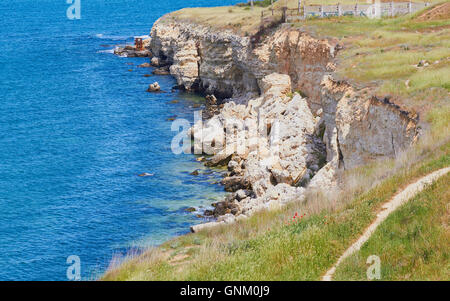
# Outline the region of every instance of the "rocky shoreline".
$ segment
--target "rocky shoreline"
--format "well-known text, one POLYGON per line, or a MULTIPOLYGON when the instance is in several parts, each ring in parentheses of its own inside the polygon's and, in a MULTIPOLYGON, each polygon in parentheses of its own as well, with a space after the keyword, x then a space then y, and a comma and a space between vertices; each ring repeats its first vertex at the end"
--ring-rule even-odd
POLYGON ((250 37, 241 37, 229 31, 217 32, 203 26, 173 19, 169 14, 156 21, 151 31, 151 38, 145 41, 145 51, 136 51, 131 47, 116 50, 117 55, 151 57, 151 65, 157 68, 155 74, 170 74, 177 79, 177 88, 200 92, 207 95, 205 119, 194 124, 190 131, 195 147, 205 147, 194 143, 199 140, 213 145, 213 156, 204 163, 209 166, 227 166, 228 172, 222 183, 229 194, 223 201, 213 204, 214 210, 206 213, 215 217, 216 221, 191 227, 193 232, 247 218, 255 212, 264 209, 275 209, 290 202, 304 200, 308 190, 319 190, 326 194, 339 193, 339 171, 353 168, 383 157, 394 157, 418 139, 418 116, 395 105, 388 98, 378 99, 369 88, 355 88, 346 82, 334 79, 336 56, 341 47, 337 41, 317 39, 300 30, 282 26, 271 33, 259 44, 253 44, 250 37), (236 129, 247 143, 239 152, 240 142, 237 135, 223 139, 229 128, 230 121, 239 121, 245 126, 236 129), (252 132, 250 125, 260 123, 264 120, 263 128, 264 134, 252 132))

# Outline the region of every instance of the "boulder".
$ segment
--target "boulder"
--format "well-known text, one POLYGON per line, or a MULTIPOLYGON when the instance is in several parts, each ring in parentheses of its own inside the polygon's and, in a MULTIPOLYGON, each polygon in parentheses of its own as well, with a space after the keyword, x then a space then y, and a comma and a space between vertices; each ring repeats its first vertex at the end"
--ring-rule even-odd
POLYGON ((208 119, 219 113, 219 107, 217 102, 217 98, 213 95, 208 95, 204 98, 206 99, 204 116, 207 120, 208 119))
POLYGON ((191 232, 196 233, 203 230, 214 228, 221 225, 225 225, 225 222, 209 222, 211 223, 206 223, 193 226, 191 226, 191 232))
POLYGON ((169 68, 165 67, 163 67, 155 69, 152 73, 155 75, 170 75, 169 68))
POLYGON ((236 191, 235 196, 236 200, 240 201, 246 199, 247 197, 251 195, 251 191, 249 190, 239 189, 241 190, 236 191))
POLYGON ((197 209, 193 207, 190 207, 184 210, 187 212, 191 212, 191 213, 196 211, 197 209))
POLYGON ((241 208, 237 202, 233 200, 229 200, 225 199, 224 201, 218 202, 212 205, 216 208, 214 208, 214 216, 217 217, 222 216, 226 214, 230 214, 235 215, 239 214, 241 212, 241 208))
POLYGON ((149 57, 152 55, 150 51, 151 50, 146 49, 139 51, 135 51, 137 50, 133 47, 135 46, 128 45, 124 47, 118 47, 114 49, 114 54, 125 57, 149 57))
POLYGON ((232 214, 224 214, 226 215, 220 216, 217 220, 217 222, 224 222, 225 224, 229 224, 235 222, 236 219, 234 215, 232 214))
POLYGON ((159 67, 161 62, 160 63, 160 59, 157 57, 153 57, 151 60, 151 65, 155 67, 159 67))
POLYGON ((147 91, 150 92, 159 92, 161 89, 158 82, 154 82, 153 84, 150 84, 147 91))
POLYGON ((211 158, 207 163, 207 166, 216 166, 227 165, 229 161, 231 158, 232 154, 228 153, 224 150, 222 150, 211 158))
POLYGON ((140 64, 138 67, 142 68, 146 68, 151 67, 150 63, 142 63, 144 64, 140 64))
POLYGON ((232 177, 228 177, 224 178, 221 182, 221 184, 225 186, 225 191, 229 192, 233 192, 242 189, 246 189, 250 188, 250 184, 248 180, 241 176, 234 176, 232 177))

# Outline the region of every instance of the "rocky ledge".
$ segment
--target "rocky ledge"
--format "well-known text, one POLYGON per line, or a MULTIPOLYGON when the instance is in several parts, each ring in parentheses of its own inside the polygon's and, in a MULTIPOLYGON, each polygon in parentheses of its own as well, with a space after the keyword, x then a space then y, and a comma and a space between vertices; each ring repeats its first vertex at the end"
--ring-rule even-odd
MULTIPOLYGON (((152 38, 149 47, 154 56, 151 64, 159 66, 170 66, 169 71, 177 80, 179 86, 187 90, 195 90, 209 95, 207 99, 207 119, 194 125, 190 132, 195 141, 207 142, 213 146, 213 156, 205 163, 210 166, 227 165, 228 173, 221 183, 230 194, 222 201, 215 204, 213 214, 218 218, 215 222, 192 227, 192 232, 246 218, 256 211, 267 208, 277 208, 289 202, 303 200, 307 190, 322 190, 325 194, 339 192, 338 170, 353 168, 379 158, 394 157, 415 142, 418 136, 418 116, 401 109, 388 98, 378 99, 369 88, 357 89, 346 82, 334 80, 335 58, 341 47, 334 39, 326 40, 316 39, 301 30, 282 26, 271 33, 259 44, 253 44, 250 37, 242 37, 228 31, 215 31, 208 27, 178 21, 167 15, 156 22, 151 31, 152 38), (235 128, 239 134, 230 138, 226 134, 229 128, 230 121, 245 125, 241 128, 235 128), (252 132, 250 125, 260 123, 264 120, 264 134, 252 132), (248 141, 243 147, 238 137, 248 141)), ((204 149, 204 144, 195 146, 204 149)))
POLYGON ((127 45, 123 47, 118 47, 114 49, 114 54, 124 57, 152 57, 152 54, 150 50, 150 45, 151 39, 149 38, 143 40, 143 49, 136 49, 135 46, 129 45, 127 45))

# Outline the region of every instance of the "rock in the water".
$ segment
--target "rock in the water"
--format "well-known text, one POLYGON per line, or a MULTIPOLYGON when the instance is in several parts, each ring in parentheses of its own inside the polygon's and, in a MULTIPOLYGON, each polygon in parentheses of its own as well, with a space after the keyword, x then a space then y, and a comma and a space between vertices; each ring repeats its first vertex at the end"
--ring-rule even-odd
POLYGON ((226 214, 230 214, 237 215, 240 211, 240 207, 237 202, 228 200, 223 200, 225 201, 218 202, 214 204, 213 204, 215 208, 214 211, 214 216, 217 217, 222 216, 226 214))
POLYGON ((204 216, 213 216, 214 215, 214 211, 212 210, 208 210, 208 209, 204 211, 204 216))
POLYGON ((155 175, 151 173, 143 173, 138 175, 140 177, 150 177, 155 175))
POLYGON ((232 155, 227 153, 226 151, 221 151, 210 159, 207 163, 207 166, 218 166, 227 165, 232 155))
POLYGON ((150 49, 136 50, 134 46, 128 45, 124 47, 119 47, 115 49, 114 50, 114 54, 125 57, 151 57, 152 55, 150 49))
POLYGON ((144 50, 140 51, 135 51, 134 53, 136 57, 149 57, 151 56, 151 52, 148 50, 144 50))
POLYGON ((166 67, 163 67, 155 69, 152 73, 155 75, 170 75, 169 69, 166 67))
POLYGON ((147 68, 152 66, 148 63, 144 63, 140 65, 137 67, 143 68, 147 68))
POLYGON ((147 91, 150 92, 159 92, 161 90, 160 86, 158 82, 154 82, 153 84, 150 84, 147 91))
POLYGON ((196 208, 192 207, 190 207, 184 210, 187 212, 195 212, 196 210, 196 208))
POLYGON ((199 175, 199 170, 196 170, 192 172, 191 171, 190 175, 197 176, 199 175))

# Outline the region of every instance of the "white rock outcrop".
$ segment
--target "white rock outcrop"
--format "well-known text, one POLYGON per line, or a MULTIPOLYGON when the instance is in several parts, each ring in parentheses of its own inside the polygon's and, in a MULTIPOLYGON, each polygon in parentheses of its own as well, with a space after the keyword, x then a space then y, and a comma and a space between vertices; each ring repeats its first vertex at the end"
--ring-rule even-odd
POLYGON ((198 124, 194 125, 191 132, 198 140, 199 135, 210 144, 209 138, 214 137, 215 146, 222 145, 226 148, 218 149, 214 156, 210 159, 209 164, 214 165, 228 161, 227 165, 230 171, 229 176, 222 181, 227 191, 236 192, 215 208, 216 215, 226 214, 226 218, 222 218, 218 221, 229 221, 240 214, 249 215, 259 210, 278 207, 293 201, 301 201, 304 197, 305 188, 296 186, 307 183, 317 171, 318 167, 313 170, 310 166, 318 166, 325 150, 323 143, 314 135, 316 127, 316 120, 310 110, 307 101, 298 94, 291 94, 291 81, 288 75, 272 73, 261 80, 263 91, 261 97, 249 100, 247 105, 237 104, 232 101, 225 103, 221 111, 202 125, 198 124), (237 123, 247 125, 240 128, 238 132, 244 140, 239 140, 237 135, 227 135, 229 129, 228 125, 237 123))
POLYGON ((305 93, 313 106, 313 111, 319 108, 318 101, 320 93, 320 88, 319 84, 324 74, 333 70, 332 60, 336 52, 336 42, 332 41, 315 39, 306 33, 290 28, 285 28, 278 30, 261 43, 257 45, 252 45, 250 37, 242 37, 229 30, 215 31, 209 27, 175 19, 169 14, 159 19, 154 25, 151 32, 152 39, 150 46, 153 54, 162 60, 172 65, 171 72, 177 80, 178 85, 187 89, 196 89, 208 94, 213 94, 221 98, 234 98, 250 93, 257 95, 263 90, 261 80, 266 76, 273 73, 287 74, 291 77, 293 90, 305 93))
POLYGON ((232 194, 216 206, 215 215, 223 217, 213 225, 228 223, 249 215, 258 210, 279 208, 288 202, 304 200, 305 189, 319 189, 329 193, 339 186, 338 170, 353 168, 378 158, 393 157, 416 141, 418 136, 418 116, 400 108, 389 100, 374 97, 370 89, 356 89, 344 81, 337 81, 331 76, 335 69, 335 57, 340 47, 336 39, 317 39, 296 28, 282 27, 265 37, 261 43, 252 44, 250 37, 242 37, 230 31, 215 31, 208 27, 174 19, 170 14, 157 21, 152 28, 150 49, 158 59, 158 65, 170 65, 170 72, 176 79, 179 86, 189 90, 197 90, 208 94, 211 109, 207 120, 200 121, 191 128, 190 134, 196 137, 195 148, 214 156, 206 163, 210 165, 227 165, 229 173, 222 182, 232 194), (226 135, 232 132, 236 135, 226 135))
POLYGON ((335 81, 331 76, 325 76, 322 82, 322 104, 324 111, 326 130, 325 137, 327 141, 329 161, 340 154, 340 160, 343 168, 348 169, 362 165, 372 160, 387 157, 394 157, 414 143, 418 137, 418 131, 417 127, 418 115, 407 111, 392 103, 386 98, 380 99, 372 95, 369 89, 356 90, 347 83, 335 81))

